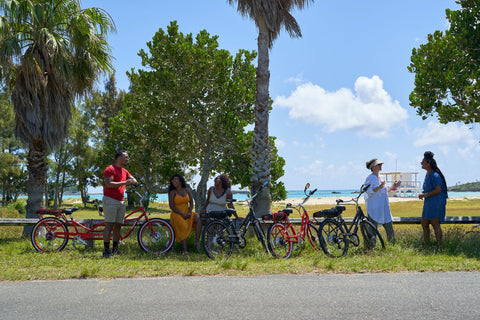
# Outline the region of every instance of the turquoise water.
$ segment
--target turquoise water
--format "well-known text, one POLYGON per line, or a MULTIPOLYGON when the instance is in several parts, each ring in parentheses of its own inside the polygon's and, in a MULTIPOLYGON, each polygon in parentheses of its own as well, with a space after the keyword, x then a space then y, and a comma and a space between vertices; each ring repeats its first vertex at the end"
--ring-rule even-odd
MULTIPOLYGON (((347 199, 352 197, 358 194, 358 190, 317 190, 311 198, 320 197, 330 197, 347 199)), ((476 196, 480 196, 480 192, 449 192, 449 197, 461 197, 476 196)), ((305 196, 303 190, 291 190, 287 192, 287 199, 294 198, 304 198, 305 196)), ((237 200, 244 200, 247 198, 247 194, 243 193, 234 193, 233 198, 237 200)), ((158 194, 154 201, 168 201, 168 194, 158 194)), ((103 196, 98 194, 90 195, 90 199, 97 199, 101 200, 103 196)), ((69 195, 64 197, 64 199, 73 198, 80 198, 80 195, 69 195)))

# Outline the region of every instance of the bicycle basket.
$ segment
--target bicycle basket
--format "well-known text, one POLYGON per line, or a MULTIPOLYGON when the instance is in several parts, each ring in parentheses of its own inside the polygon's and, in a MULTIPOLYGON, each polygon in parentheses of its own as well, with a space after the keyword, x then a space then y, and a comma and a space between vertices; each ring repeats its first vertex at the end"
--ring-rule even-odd
POLYGON ((284 209, 276 213, 263 215, 262 218, 264 220, 283 221, 285 221, 288 217, 289 214, 292 213, 292 209, 284 209))
POLYGON ((314 213, 313 216, 313 217, 318 218, 332 218, 337 217, 347 208, 344 206, 336 206, 330 209, 325 209, 314 213))
POLYGON ((236 211, 232 209, 225 209, 227 210, 217 211, 213 211, 207 212, 208 217, 215 219, 223 219, 227 217, 227 216, 229 217, 236 211))

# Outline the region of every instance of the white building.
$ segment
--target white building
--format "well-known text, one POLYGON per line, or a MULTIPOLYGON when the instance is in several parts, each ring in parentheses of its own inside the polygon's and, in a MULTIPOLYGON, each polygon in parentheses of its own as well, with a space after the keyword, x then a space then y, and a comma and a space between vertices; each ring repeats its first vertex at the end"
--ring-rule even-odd
POLYGON ((392 189, 389 193, 389 197, 418 197, 418 195, 421 191, 421 182, 417 179, 418 172, 392 172, 390 173, 380 173, 381 176, 383 176, 387 187, 392 186, 395 181, 400 180, 401 182, 400 188, 392 189))

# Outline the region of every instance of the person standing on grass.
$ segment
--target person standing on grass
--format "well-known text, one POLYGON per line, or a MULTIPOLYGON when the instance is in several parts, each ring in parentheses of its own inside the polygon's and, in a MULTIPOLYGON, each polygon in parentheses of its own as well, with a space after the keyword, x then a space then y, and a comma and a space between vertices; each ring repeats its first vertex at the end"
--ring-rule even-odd
POLYGON ((430 230, 429 226, 431 223, 435 234, 437 245, 437 249, 441 248, 443 235, 441 226, 444 222, 446 211, 446 200, 448 197, 446 180, 443 174, 438 167, 434 158, 434 153, 430 151, 425 151, 423 160, 421 161, 422 169, 427 170, 423 186, 423 192, 419 194, 419 198, 424 200, 421 223, 423 229, 424 243, 428 244, 430 240, 430 230))
POLYGON ((391 189, 399 187, 402 182, 399 180, 394 182, 391 187, 385 187, 385 181, 381 179, 379 174, 382 169, 382 162, 377 159, 373 159, 365 163, 366 167, 372 172, 366 179, 365 184, 370 185, 364 195, 368 215, 367 219, 375 225, 382 224, 385 229, 388 241, 393 244, 395 243, 395 237, 393 227, 393 223, 389 205, 388 193, 391 189))
POLYGON ((120 253, 118 246, 120 240, 121 230, 126 210, 125 200, 124 195, 126 186, 136 184, 137 180, 124 168, 128 164, 129 158, 127 152, 123 150, 118 150, 115 154, 115 163, 107 167, 104 172, 104 180, 105 184, 104 188, 103 205, 103 209, 105 220, 105 228, 103 233, 104 247, 103 258, 109 258, 112 254, 119 255, 120 253), (110 250, 110 236, 113 230, 112 238, 113 242, 112 252, 110 250))

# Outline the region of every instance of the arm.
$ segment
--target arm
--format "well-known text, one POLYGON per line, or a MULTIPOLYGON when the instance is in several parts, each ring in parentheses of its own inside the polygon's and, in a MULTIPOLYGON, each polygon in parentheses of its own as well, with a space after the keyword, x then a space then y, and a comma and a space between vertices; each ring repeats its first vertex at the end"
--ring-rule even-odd
POLYGON ((388 187, 387 191, 389 192, 390 191, 395 188, 398 188, 401 184, 401 180, 397 180, 399 181, 395 181, 391 187, 388 187))
POLYGON ((189 210, 187 216, 188 219, 192 214, 193 209, 194 205, 194 202, 193 197, 190 191, 191 190, 187 188, 186 190, 188 195, 189 195, 189 210))
MULTIPOLYGON (((230 188, 229 187, 226 191, 226 200, 231 200, 233 199, 233 195, 230 188)), ((227 202, 227 207, 231 209, 236 210, 235 209, 234 206, 232 202, 227 202)), ((235 211, 234 214, 235 218, 238 219, 239 219, 238 215, 235 211)))
POLYGON ((212 187, 210 187, 207 192, 207 197, 204 210, 205 212, 209 203, 212 190, 212 187))
POLYGON ((117 182, 113 181, 113 176, 107 176, 109 177, 104 177, 105 185, 106 188, 117 188, 121 186, 125 186, 132 185, 137 183, 137 180, 132 176, 130 176, 126 179, 128 180, 117 182))
POLYGON ((424 193, 420 193, 419 195, 419 199, 423 199, 429 197, 435 196, 441 193, 442 191, 442 189, 440 185, 437 185, 433 191, 428 192, 424 193))

